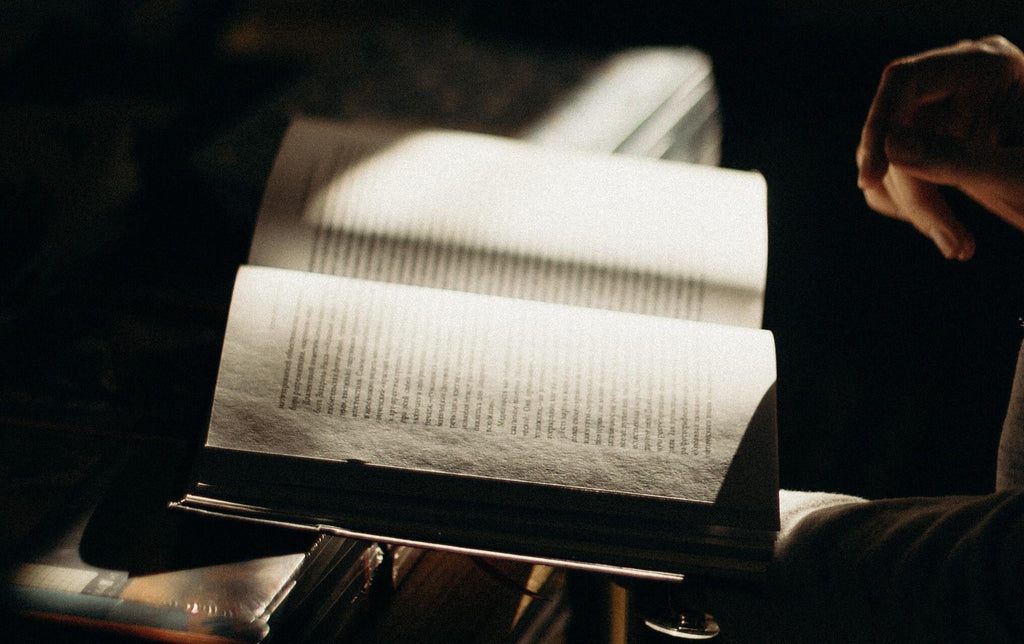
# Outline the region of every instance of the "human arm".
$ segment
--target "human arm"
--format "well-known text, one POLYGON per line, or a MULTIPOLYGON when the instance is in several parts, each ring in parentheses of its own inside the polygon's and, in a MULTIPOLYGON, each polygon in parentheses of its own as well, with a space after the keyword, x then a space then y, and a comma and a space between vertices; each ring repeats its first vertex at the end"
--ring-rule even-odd
POLYGON ((803 518, 780 546, 773 565, 769 594, 772 609, 772 633, 777 641, 793 642, 852 641, 959 641, 1014 642, 1024 640, 1024 596, 1019 587, 1024 574, 1024 489, 1019 488, 984 496, 893 499, 841 505, 811 513, 803 518))
POLYGON ((901 498, 869 501, 843 495, 781 491, 782 528, 767 582, 762 588, 720 582, 710 583, 705 604, 721 625, 723 642, 787 644, 841 642, 957 642, 961 641, 1024 642, 1024 597, 1020 583, 1024 576, 1024 488, 1014 488, 987 495, 901 498))
POLYGON ((885 70, 867 116, 857 150, 858 182, 868 204, 880 213, 907 221, 933 241, 944 256, 951 259, 967 260, 975 253, 974 237, 955 216, 940 192, 940 186, 954 187, 1012 225, 1024 231, 1024 52, 1002 37, 992 36, 975 41, 967 41, 893 61, 885 70))

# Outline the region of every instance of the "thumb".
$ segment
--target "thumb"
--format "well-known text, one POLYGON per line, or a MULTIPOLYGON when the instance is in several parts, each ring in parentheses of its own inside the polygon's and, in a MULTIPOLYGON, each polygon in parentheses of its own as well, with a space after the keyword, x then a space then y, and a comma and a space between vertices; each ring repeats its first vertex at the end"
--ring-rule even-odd
POLYGON ((891 134, 886 143, 886 151, 891 163, 900 167, 909 175, 926 182, 958 188, 989 211, 1024 231, 1024 148, 1004 147, 993 145, 972 145, 957 139, 906 132, 891 134))

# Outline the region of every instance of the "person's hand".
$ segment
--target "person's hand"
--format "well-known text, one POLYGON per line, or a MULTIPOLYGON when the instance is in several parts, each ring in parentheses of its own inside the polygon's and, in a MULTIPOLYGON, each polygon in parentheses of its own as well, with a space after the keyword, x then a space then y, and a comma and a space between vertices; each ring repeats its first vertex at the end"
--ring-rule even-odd
POLYGON ((966 260, 974 255, 975 238, 952 213, 938 186, 952 186, 1015 227, 1024 230, 1024 52, 1002 37, 992 36, 975 41, 967 41, 894 61, 885 69, 862 131, 857 153, 858 183, 869 206, 883 214, 907 221, 933 241, 945 258, 966 260))

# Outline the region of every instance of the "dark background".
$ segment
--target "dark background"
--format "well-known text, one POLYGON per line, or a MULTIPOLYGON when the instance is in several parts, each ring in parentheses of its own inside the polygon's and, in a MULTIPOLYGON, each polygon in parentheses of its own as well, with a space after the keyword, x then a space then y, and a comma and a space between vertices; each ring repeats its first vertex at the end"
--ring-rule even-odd
POLYGON ((263 179, 288 116, 297 112, 392 119, 512 134, 565 89, 589 63, 623 47, 652 44, 693 45, 712 55, 724 122, 723 165, 763 171, 769 185, 770 263, 765 323, 777 339, 782 485, 879 496, 983 492, 992 487, 995 448, 1022 332, 1024 237, 959 199, 957 207, 979 236, 977 257, 967 264, 948 263, 917 232, 867 210, 855 185, 854 146, 880 72, 892 57, 996 32, 1024 44, 1024 12, 1019 1, 716 2, 480 0, 457 3, 123 0, 103 3, 8 2, 0 19, 0 415, 7 432, 70 427, 78 431, 199 440, 209 403, 234 271, 244 258, 263 179))

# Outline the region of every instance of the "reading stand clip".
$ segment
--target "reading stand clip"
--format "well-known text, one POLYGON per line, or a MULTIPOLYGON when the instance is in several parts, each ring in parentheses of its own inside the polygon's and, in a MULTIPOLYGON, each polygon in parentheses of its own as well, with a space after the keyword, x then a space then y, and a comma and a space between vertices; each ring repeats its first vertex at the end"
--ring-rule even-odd
POLYGON ((692 612, 683 612, 678 615, 676 622, 671 624, 666 622, 661 618, 646 618, 643 623, 649 628, 659 633, 681 639, 701 640, 715 638, 720 632, 718 624, 710 614, 694 611, 692 612))
POLYGON ((704 585, 701 580, 688 577, 679 583, 641 583, 636 585, 633 590, 638 611, 645 626, 658 633, 679 639, 704 640, 716 637, 720 632, 720 628, 714 617, 703 610, 704 600, 704 585))

